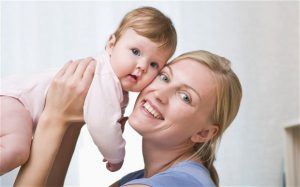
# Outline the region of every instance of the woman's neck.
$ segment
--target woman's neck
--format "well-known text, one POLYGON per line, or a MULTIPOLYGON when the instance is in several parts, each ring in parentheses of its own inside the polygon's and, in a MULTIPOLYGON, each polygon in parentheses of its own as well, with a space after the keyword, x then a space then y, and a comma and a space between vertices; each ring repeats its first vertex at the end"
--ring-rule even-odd
POLYGON ((143 154, 145 167, 144 170, 144 177, 149 177, 153 176, 153 175, 166 170, 177 163, 184 160, 188 160, 189 157, 193 154, 192 151, 188 152, 187 148, 188 146, 186 145, 172 149, 166 149, 162 147, 156 145, 155 143, 143 140, 143 154))

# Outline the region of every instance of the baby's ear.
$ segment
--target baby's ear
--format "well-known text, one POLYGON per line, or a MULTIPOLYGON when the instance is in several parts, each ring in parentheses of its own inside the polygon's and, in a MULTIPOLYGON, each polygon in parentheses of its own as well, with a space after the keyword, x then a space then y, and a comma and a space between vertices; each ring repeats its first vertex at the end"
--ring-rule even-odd
POLYGON ((106 46, 106 50, 109 54, 110 56, 112 52, 112 50, 114 47, 116 42, 116 38, 114 34, 110 36, 108 41, 107 42, 106 46))
POLYGON ((201 143, 206 142, 210 140, 217 134, 219 129, 218 125, 210 125, 210 126, 203 129, 195 134, 191 137, 191 141, 195 143, 201 143))

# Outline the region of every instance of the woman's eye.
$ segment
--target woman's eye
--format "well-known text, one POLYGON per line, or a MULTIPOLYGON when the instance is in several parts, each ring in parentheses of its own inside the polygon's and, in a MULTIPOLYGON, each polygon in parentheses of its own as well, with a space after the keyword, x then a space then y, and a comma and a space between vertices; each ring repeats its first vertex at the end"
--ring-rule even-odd
POLYGON ((168 75, 166 75, 162 73, 158 75, 160 80, 165 82, 169 82, 169 78, 166 76, 168 75))
POLYGON ((188 94, 182 93, 180 93, 180 96, 183 101, 189 104, 190 102, 191 104, 191 99, 188 94))
POLYGON ((157 69, 159 68, 157 67, 159 67, 157 63, 153 62, 151 62, 150 65, 152 68, 157 69))
POLYGON ((133 51, 131 52, 135 55, 140 56, 140 51, 138 49, 134 48, 130 50, 133 51))

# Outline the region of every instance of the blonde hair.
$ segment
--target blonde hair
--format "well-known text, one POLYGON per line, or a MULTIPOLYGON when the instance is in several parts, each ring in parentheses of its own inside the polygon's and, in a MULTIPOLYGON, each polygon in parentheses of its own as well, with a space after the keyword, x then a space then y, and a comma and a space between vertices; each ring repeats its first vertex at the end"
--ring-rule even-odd
POLYGON ((232 70, 230 66, 230 61, 225 58, 209 52, 207 51, 200 50, 198 51, 194 51, 183 54, 174 59, 171 63, 184 59, 192 59, 204 65, 210 69, 213 73, 215 79, 217 83, 216 93, 216 104, 212 113, 211 118, 214 124, 218 125, 219 129, 218 133, 211 139, 207 142, 195 144, 194 146, 195 152, 191 158, 197 157, 203 162, 204 166, 208 169, 213 180, 218 187, 219 185, 219 180, 217 172, 214 167, 213 163, 215 159, 216 148, 220 140, 223 133, 231 123, 234 119, 238 112, 242 96, 242 88, 239 80, 235 73, 232 70))
POLYGON ((174 54, 177 44, 177 34, 172 22, 168 17, 158 10, 152 7, 143 7, 132 10, 125 15, 117 29, 114 33, 117 41, 128 28, 131 28, 140 35, 149 39, 153 42, 161 44, 161 48, 170 50, 170 58, 174 54))

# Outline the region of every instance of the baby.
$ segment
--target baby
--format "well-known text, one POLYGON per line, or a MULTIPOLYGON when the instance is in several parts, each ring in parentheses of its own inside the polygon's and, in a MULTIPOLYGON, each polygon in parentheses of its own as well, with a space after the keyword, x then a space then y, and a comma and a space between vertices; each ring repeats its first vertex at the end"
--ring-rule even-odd
MULTIPOLYGON (((112 34, 107 42, 105 50, 102 55, 96 58, 96 67, 94 77, 84 103, 84 119, 94 142, 107 162, 106 166, 109 171, 118 171, 122 166, 125 154, 125 141, 122 137, 122 133, 121 126, 118 121, 123 115, 128 102, 128 91, 139 92, 153 80, 175 51, 177 42, 177 36, 176 31, 170 19, 158 10, 151 7, 142 7, 134 10, 126 14, 116 31, 112 34)), ((46 75, 38 76, 30 81, 26 79, 26 84, 22 84, 21 79, 16 79, 5 82, 0 93, 1 106, 0 157, 0 173, 1 175, 25 163, 29 156, 31 141, 34 130, 44 106, 48 87, 53 79, 55 72, 46 75)))

